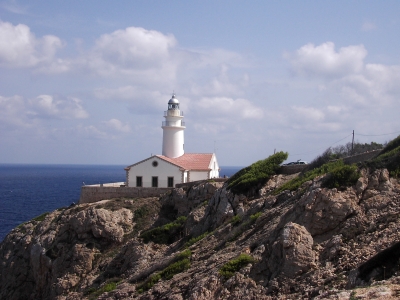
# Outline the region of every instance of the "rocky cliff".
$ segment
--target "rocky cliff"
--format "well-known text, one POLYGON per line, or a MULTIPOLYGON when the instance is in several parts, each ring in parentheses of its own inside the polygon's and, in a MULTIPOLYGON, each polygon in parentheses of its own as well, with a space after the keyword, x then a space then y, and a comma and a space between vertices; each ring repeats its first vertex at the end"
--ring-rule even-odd
POLYGON ((235 195, 222 183, 208 182, 185 189, 175 189, 159 198, 114 199, 60 209, 20 225, 11 232, 0 245, 0 299, 248 299, 396 299, 400 297, 400 182, 390 177, 387 170, 381 169, 370 172, 364 169, 356 184, 351 187, 336 189, 323 188, 324 175, 307 182, 295 191, 284 191, 275 196, 272 192, 295 175, 275 175, 258 191, 257 196, 235 195))

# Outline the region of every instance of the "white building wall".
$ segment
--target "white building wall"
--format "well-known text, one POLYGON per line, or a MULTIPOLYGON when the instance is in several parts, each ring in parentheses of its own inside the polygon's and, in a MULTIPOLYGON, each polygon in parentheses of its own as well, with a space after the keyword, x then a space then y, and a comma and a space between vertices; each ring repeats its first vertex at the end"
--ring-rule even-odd
POLYGON ((190 173, 190 181, 194 181, 210 179, 208 177, 208 171, 195 171, 191 170, 190 173))
POLYGON ((217 161, 216 156, 214 153, 210 162, 209 168, 211 169, 210 174, 210 178, 219 178, 219 165, 217 161))
POLYGON ((178 183, 182 183, 182 171, 179 170, 179 167, 173 165, 155 156, 138 164, 133 166, 127 171, 128 175, 127 183, 128 187, 136 187, 136 177, 141 175, 142 179, 142 187, 152 187, 152 177, 154 176, 158 177, 158 187, 168 187, 168 177, 174 177, 174 186, 178 183), (153 162, 157 162, 158 165, 155 167, 153 166, 153 162))

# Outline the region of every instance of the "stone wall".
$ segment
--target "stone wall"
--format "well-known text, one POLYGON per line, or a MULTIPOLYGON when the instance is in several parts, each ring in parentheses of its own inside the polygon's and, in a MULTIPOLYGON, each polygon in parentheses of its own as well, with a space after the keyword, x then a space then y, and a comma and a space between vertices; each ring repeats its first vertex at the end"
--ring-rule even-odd
POLYGON ((380 150, 376 150, 367 152, 360 154, 348 157, 347 157, 343 159, 346 164, 351 164, 361 162, 372 159, 373 158, 377 156, 382 150, 381 148, 380 150))
POLYGON ((199 183, 206 182, 224 182, 228 180, 228 178, 213 178, 211 179, 203 180, 187 182, 185 183, 176 184, 175 187, 178 188, 188 188, 194 185, 201 184, 199 183))
POLYGON ((278 169, 278 174, 282 174, 287 175, 298 173, 305 169, 308 165, 304 164, 300 165, 297 165, 281 166, 279 170, 278 169))
POLYGON ((96 185, 92 185, 88 186, 81 186, 81 193, 80 197, 79 204, 96 202, 101 200, 117 198, 133 198, 158 197, 163 194, 172 189, 170 188, 149 188, 127 187, 114 187, 103 185, 104 186, 96 185))

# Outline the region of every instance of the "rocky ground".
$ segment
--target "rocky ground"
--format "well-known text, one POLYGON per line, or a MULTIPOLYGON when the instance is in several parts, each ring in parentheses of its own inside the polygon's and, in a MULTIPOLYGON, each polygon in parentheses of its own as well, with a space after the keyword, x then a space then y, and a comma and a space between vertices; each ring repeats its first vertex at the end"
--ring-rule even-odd
POLYGON ((390 177, 386 169, 369 172, 365 169, 355 186, 341 189, 320 188, 323 177, 305 183, 295 192, 286 191, 275 196, 270 193, 291 177, 277 174, 254 196, 234 195, 221 183, 210 182, 202 183, 187 190, 176 189, 160 198, 136 199, 115 199, 63 208, 23 224, 13 230, 0 245, 0 299, 245 299, 400 299, 400 182, 390 177), (167 244, 145 243, 139 234, 173 221, 180 216, 187 216, 186 220, 172 235, 167 244), (242 253, 250 260, 233 271, 233 277, 225 276, 221 269, 242 253), (185 268, 168 277, 170 267, 182 261, 183 253, 188 260, 185 268), (157 274, 161 275, 152 287, 146 286, 157 274))

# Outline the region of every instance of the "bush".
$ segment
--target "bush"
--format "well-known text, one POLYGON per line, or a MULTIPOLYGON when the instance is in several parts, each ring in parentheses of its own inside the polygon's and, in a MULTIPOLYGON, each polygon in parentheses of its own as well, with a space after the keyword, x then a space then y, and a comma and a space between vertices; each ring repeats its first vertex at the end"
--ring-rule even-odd
POLYGON ((378 156, 369 162, 366 163, 366 166, 371 168, 372 170, 380 168, 387 168, 391 176, 396 177, 400 177, 400 135, 392 141, 387 144, 387 145, 378 156))
POLYGON ((277 152, 266 159, 258 161, 247 167, 242 169, 233 175, 227 182, 229 190, 236 194, 245 194, 254 186, 265 184, 270 177, 275 174, 278 169, 280 168, 280 164, 288 158, 288 153, 282 152, 277 152))
POLYGON ((183 251, 177 255, 177 260, 181 260, 186 258, 190 258, 192 253, 191 254, 191 250, 187 249, 183 251))
POLYGON ((256 213, 250 216, 250 218, 251 222, 255 222, 262 214, 262 212, 257 212, 259 213, 256 213))
POLYGON ((360 176, 360 174, 357 169, 356 165, 345 165, 334 168, 332 171, 331 169, 329 176, 328 176, 323 184, 324 187, 331 188, 337 188, 355 185, 357 181, 360 176))
POLYGON ((99 289, 95 289, 93 288, 89 290, 89 295, 90 293, 89 300, 96 299, 102 294, 106 292, 110 292, 114 290, 115 290, 116 286, 117 286, 117 282, 112 281, 104 285, 100 288, 99 289))
POLYGON ((175 275, 184 271, 190 268, 190 261, 189 259, 191 255, 191 250, 185 250, 176 256, 177 261, 171 264, 164 269, 160 272, 150 276, 145 282, 137 286, 137 290, 140 294, 150 289, 161 279, 165 280, 169 280, 175 275))
POLYGON ((196 237, 192 238, 187 242, 185 243, 185 247, 187 248, 191 246, 202 239, 208 235, 208 232, 206 232, 196 237))
POLYGON ((237 215, 235 215, 235 217, 234 215, 230 221, 231 224, 235 226, 239 224, 242 220, 241 216, 237 215))
POLYGON ((174 275, 182 272, 190 268, 190 260, 187 258, 185 258, 170 265, 161 272, 161 278, 166 279, 171 279, 174 275))
POLYGON ((382 155, 400 147, 400 135, 394 139, 387 144, 384 148, 380 154, 381 155, 382 155))
POLYGON ((357 142, 353 144, 350 142, 345 145, 340 145, 332 148, 330 147, 324 151, 321 155, 318 156, 313 160, 307 166, 303 173, 310 171, 323 165, 331 161, 346 157, 363 153, 380 149, 384 147, 383 145, 375 142, 361 144, 363 143, 357 143, 357 142))
MULTIPOLYGON (((290 191, 296 190, 304 183, 315 178, 315 177, 323 175, 332 172, 336 169, 338 173, 340 173, 340 169, 346 167, 341 159, 336 161, 327 163, 317 168, 307 172, 306 173, 287 182, 273 192, 276 195, 280 193, 285 190, 292 190, 290 191)), ((339 174, 337 176, 340 177, 342 176, 339 174)))
POLYGON ((173 222, 166 224, 162 226, 151 229, 142 233, 140 236, 144 241, 146 243, 152 241, 159 244, 169 244, 175 241, 181 232, 183 228, 183 224, 185 223, 187 218, 182 216, 173 222))
POLYGON ((250 263, 254 263, 254 259, 249 255, 245 254, 240 254, 238 257, 230 261, 223 265, 219 271, 219 274, 225 278, 226 279, 228 279, 234 275, 234 273, 238 271, 243 267, 250 263))
POLYGON ((33 221, 37 221, 40 222, 44 220, 45 218, 49 213, 47 212, 44 213, 32 219, 33 221))

